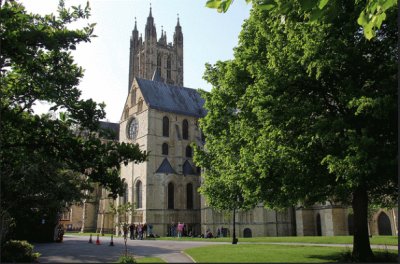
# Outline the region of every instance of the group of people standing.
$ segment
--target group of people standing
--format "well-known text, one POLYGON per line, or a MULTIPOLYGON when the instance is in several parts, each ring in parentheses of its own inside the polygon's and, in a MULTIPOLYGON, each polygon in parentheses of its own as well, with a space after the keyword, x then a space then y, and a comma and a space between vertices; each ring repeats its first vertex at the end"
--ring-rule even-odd
POLYGON ((169 228, 167 235, 168 236, 176 237, 176 236, 180 238, 184 236, 189 236, 189 237, 193 236, 191 230, 188 230, 187 225, 185 225, 185 223, 178 222, 178 224, 176 224, 172 223, 169 228))
POLYGON ((129 231, 129 236, 131 240, 138 239, 138 240, 142 240, 143 238, 147 237, 148 233, 148 226, 145 222, 144 224, 140 223, 135 225, 136 224, 132 223, 128 226, 128 225, 124 227, 124 237, 127 237, 129 231))

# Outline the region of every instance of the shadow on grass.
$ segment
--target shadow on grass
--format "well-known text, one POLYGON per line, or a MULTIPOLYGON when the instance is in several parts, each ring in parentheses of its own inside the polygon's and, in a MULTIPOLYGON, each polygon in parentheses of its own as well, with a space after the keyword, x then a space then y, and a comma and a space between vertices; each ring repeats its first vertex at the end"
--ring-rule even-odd
MULTIPOLYGON (((310 255, 309 258, 319 259, 323 260, 327 260, 328 262, 332 262, 332 261, 340 263, 355 263, 360 262, 353 258, 352 253, 350 249, 346 251, 340 252, 332 254, 326 255, 310 255)), ((397 263, 399 260, 398 255, 399 254, 386 251, 382 251, 376 252, 375 250, 374 255, 374 260, 370 262, 373 263, 397 263)))

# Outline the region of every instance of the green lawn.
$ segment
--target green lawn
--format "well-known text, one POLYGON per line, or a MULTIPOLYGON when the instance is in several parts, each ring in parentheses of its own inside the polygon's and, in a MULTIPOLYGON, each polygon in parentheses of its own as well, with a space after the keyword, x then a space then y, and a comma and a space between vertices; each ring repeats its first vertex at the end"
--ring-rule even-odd
MULTIPOLYGON (((239 238, 239 243, 242 242, 287 242, 310 243, 337 244, 353 244, 353 236, 295 236, 291 236, 289 237, 265 237, 243 238, 239 238)), ((218 238, 214 239, 194 238, 184 237, 179 239, 176 237, 161 237, 155 239, 160 240, 188 241, 223 242, 231 242, 233 238, 218 238)), ((376 245, 398 245, 398 236, 374 236, 370 238, 370 243, 376 245)), ((70 235, 89 236, 92 234, 92 238, 96 238, 97 234, 96 233, 86 233, 70 232, 66 232, 66 235, 70 235)), ((110 237, 110 234, 104 234, 104 236, 110 237)))
MULTIPOLYGON (((239 238, 239 243, 242 242, 287 242, 310 243, 335 244, 353 244, 353 236, 299 236, 297 237, 293 236, 290 237, 265 237, 243 238, 239 238)), ((398 236, 375 236, 370 239, 371 244, 378 245, 398 245, 398 236)), ((209 242, 207 241, 218 242, 231 242, 233 238, 218 238, 214 239, 194 238, 189 238, 185 237, 180 239, 171 237, 156 238, 162 240, 173 240, 180 241, 178 240, 189 241, 202 241, 209 242)))
MULTIPOLYGON (((267 245, 257 244, 239 244, 237 245, 214 245, 188 249, 184 251, 193 258, 196 262, 200 263, 204 262, 208 263, 212 262, 243 263, 269 262, 294 263, 305 263, 337 262, 343 260, 342 257, 350 252, 350 249, 334 247, 302 246, 267 245)), ((392 255, 392 258, 398 254, 394 251, 391 251, 392 255)), ((380 251, 384 254, 387 253, 380 251)))

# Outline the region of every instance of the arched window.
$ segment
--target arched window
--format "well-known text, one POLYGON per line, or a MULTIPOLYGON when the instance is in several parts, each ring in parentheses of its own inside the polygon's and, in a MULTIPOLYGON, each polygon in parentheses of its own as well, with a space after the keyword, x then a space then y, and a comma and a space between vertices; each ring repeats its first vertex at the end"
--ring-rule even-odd
POLYGON ((142 185, 141 181, 137 181, 136 186, 136 208, 142 208, 142 185))
POLYGON ((321 220, 320 214, 317 214, 316 220, 317 232, 317 236, 322 236, 321 220))
POLYGON ((170 209, 174 209, 174 185, 171 181, 168 185, 168 207, 166 208, 170 209))
POLYGON ((186 157, 191 158, 192 156, 192 148, 189 146, 187 146, 186 149, 186 157))
POLYGON ((187 209, 193 209, 193 186, 190 182, 189 184, 188 182, 186 190, 187 205, 187 209))
POLYGON ((162 155, 168 155, 168 144, 167 143, 163 143, 162 146, 162 155))
POLYGON ((163 119, 163 136, 165 137, 169 137, 169 121, 168 117, 164 116, 163 119))
POLYGON ((189 129, 188 122, 185 118, 185 120, 183 120, 182 129, 183 139, 186 139, 186 141, 189 137, 189 129))
POLYGON ((167 80, 170 80, 171 78, 171 56, 169 55, 167 59, 167 80))

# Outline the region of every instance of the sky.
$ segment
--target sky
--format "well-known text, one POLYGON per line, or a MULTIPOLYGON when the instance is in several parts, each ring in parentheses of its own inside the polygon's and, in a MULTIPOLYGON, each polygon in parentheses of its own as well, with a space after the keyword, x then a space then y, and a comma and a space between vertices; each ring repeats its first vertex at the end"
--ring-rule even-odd
MULTIPOLYGON (((94 34, 98 36, 89 43, 81 43, 73 53, 76 63, 85 70, 85 75, 78 86, 82 93, 82 98, 87 99, 91 98, 98 103, 102 102, 106 104, 107 121, 114 122, 119 122, 128 91, 129 41, 136 17, 139 34, 144 32, 145 25, 151 5, 158 39, 161 33, 161 25, 167 34, 167 42, 173 42, 173 36, 178 16, 182 27, 184 42, 184 86, 196 89, 211 90, 211 86, 202 78, 205 68, 205 63, 213 64, 219 60, 227 60, 233 58, 233 48, 237 46, 239 33, 244 20, 248 18, 251 6, 246 4, 244 0, 235 1, 227 13, 219 13, 215 10, 205 7, 206 0, 88 0, 91 7, 91 18, 73 26, 81 27, 89 23, 96 23, 94 34)), ((20 0, 29 12, 42 14, 56 13, 58 0, 20 0)), ((86 0, 65 0, 66 6, 79 5, 86 6, 86 0)), ((40 102, 37 106, 37 112, 45 112, 48 106, 40 102)))

